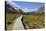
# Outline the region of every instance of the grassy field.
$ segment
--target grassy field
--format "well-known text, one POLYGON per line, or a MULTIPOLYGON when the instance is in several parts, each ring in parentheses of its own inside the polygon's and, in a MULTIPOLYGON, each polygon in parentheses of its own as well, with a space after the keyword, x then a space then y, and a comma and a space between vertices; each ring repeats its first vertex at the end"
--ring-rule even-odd
POLYGON ((6 27, 4 27, 8 30, 13 30, 11 29, 14 23, 14 22, 16 19, 17 18, 21 15, 24 15, 23 19, 23 23, 24 23, 26 29, 31 29, 40 28, 44 28, 45 24, 44 26, 44 14, 43 13, 38 15, 39 14, 21 14, 17 13, 19 14, 11 12, 10 13, 6 13, 6 27))
POLYGON ((11 29, 16 18, 20 16, 20 14, 12 13, 6 13, 6 29, 11 29))
MULTIPOLYGON (((24 15, 23 20, 24 24, 26 29, 31 29, 40 28, 44 28, 45 24, 44 26, 44 15, 34 15, 30 14, 28 15, 24 15)), ((6 28, 7 30, 10 29, 10 31, 14 23, 15 19, 21 15, 23 14, 10 13, 6 13, 6 28)))
POLYGON ((28 29, 40 28, 44 28, 44 15, 24 15, 23 19, 24 25, 25 23, 25 28, 28 29))
MULTIPOLYGON (((40 28, 44 28, 45 24, 44 26, 44 15, 34 15, 30 14, 28 15, 24 15, 23 20, 24 24, 26 29, 31 29, 40 28)), ((11 13, 7 13, 6 16, 6 27, 7 31, 9 28, 11 30, 12 27, 16 18, 20 16, 22 14, 11 13)))

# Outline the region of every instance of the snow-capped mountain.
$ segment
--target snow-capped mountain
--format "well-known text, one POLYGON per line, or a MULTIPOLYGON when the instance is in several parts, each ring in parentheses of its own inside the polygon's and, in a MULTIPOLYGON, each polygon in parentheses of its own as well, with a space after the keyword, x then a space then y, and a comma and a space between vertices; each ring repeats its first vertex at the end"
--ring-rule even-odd
POLYGON ((34 12, 37 13, 41 13, 45 12, 45 7, 43 6, 41 7, 36 11, 34 12))
POLYGON ((22 13, 23 12, 22 9, 18 8, 16 5, 12 5, 15 4, 7 1, 5 1, 5 4, 6 12, 10 12, 13 11, 11 12, 22 13))
POLYGON ((31 12, 31 9, 28 8, 22 9, 17 5, 13 2, 11 2, 5 1, 5 7, 6 5, 5 9, 6 7, 6 12, 11 12, 22 13, 22 14, 27 13, 40 13, 44 12, 44 6, 43 6, 38 9, 34 11, 33 12, 33 8, 31 12), (27 10, 27 12, 24 12, 24 10, 27 10))

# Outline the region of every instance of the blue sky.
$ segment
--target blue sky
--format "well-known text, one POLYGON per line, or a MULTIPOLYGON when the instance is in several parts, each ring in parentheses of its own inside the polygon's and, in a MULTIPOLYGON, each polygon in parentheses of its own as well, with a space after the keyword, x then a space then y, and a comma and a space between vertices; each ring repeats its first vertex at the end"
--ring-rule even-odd
POLYGON ((17 1, 13 1, 15 4, 21 7, 21 9, 25 9, 22 11, 26 11, 24 12, 29 11, 34 11, 40 8, 40 7, 44 6, 44 3, 36 2, 29 2, 17 1))
POLYGON ((18 6, 16 7, 20 8, 25 12, 35 11, 36 10, 45 5, 43 4, 45 3, 36 2, 32 2, 20 1, 9 1, 10 3, 13 7, 18 6))
POLYGON ((27 2, 15 1, 15 5, 16 4, 23 8, 28 7, 26 8, 36 9, 41 8, 39 7, 44 6, 44 3, 34 2, 27 2))

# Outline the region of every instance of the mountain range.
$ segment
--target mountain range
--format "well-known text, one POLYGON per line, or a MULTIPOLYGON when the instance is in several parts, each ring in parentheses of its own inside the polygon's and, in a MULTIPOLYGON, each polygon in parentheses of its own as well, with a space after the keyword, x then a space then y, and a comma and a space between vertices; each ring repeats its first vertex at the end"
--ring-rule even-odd
POLYGON ((5 2, 6 14, 8 11, 8 13, 12 12, 19 13, 25 14, 30 13, 44 13, 44 8, 46 7, 43 6, 38 9, 38 10, 31 12, 24 12, 23 10, 16 6, 15 8, 9 4, 8 3, 6 0, 5 2))

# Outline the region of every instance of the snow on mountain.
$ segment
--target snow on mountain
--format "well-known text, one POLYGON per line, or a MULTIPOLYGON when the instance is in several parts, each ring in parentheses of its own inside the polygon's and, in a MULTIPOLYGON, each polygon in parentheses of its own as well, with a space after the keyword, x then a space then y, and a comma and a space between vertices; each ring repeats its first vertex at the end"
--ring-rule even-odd
POLYGON ((7 5, 8 4, 15 9, 20 12, 19 10, 20 8, 23 12, 27 12, 25 11, 30 12, 37 10, 38 9, 32 9, 25 7, 24 8, 24 9, 20 7, 20 6, 15 3, 11 1, 7 1, 7 5))
POLYGON ((45 10, 44 11, 45 7, 44 6, 40 7, 37 11, 34 12, 37 13, 43 13, 45 10))
POLYGON ((19 7, 18 5, 11 1, 6 1, 6 4, 8 4, 14 8, 15 10, 18 6, 20 9, 20 5, 19 7))
POLYGON ((23 10, 19 5, 18 5, 15 3, 11 1, 6 1, 6 5, 5 3, 7 9, 8 9, 14 12, 20 13, 28 13, 35 12, 35 13, 39 12, 44 11, 44 7, 40 7, 39 9, 33 9, 25 7, 23 10), (26 12, 26 11, 27 11, 28 12, 26 12))
POLYGON ((33 9, 25 7, 26 8, 22 9, 25 13, 29 12, 33 12, 39 9, 33 9))
POLYGON ((10 9, 8 10, 6 11, 10 11, 9 10, 15 12, 19 12, 19 13, 23 12, 22 9, 20 9, 18 5, 17 6, 14 2, 10 2, 6 1, 5 3, 6 9, 10 9))

